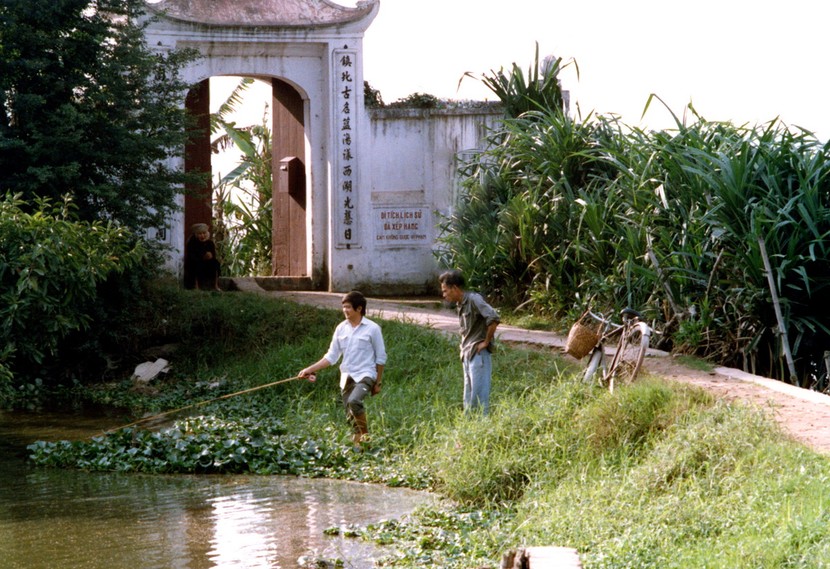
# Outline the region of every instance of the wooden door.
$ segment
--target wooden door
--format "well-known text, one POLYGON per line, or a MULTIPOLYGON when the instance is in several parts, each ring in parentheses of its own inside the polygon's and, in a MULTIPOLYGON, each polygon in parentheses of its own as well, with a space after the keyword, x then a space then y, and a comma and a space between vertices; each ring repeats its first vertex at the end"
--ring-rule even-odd
POLYGON ((201 82, 188 92, 185 103, 187 110, 196 120, 194 130, 185 150, 184 166, 185 172, 192 173, 197 172, 204 175, 203 181, 198 184, 189 183, 185 186, 184 207, 184 237, 185 243, 191 234, 191 226, 195 223, 205 223, 211 226, 213 214, 212 207, 211 155, 210 140, 210 102, 209 79, 201 82))
POLYGON ((272 79, 273 103, 273 148, 272 152, 273 206, 272 275, 277 276, 307 276, 306 200, 304 106, 300 94, 290 84, 278 79, 272 79))

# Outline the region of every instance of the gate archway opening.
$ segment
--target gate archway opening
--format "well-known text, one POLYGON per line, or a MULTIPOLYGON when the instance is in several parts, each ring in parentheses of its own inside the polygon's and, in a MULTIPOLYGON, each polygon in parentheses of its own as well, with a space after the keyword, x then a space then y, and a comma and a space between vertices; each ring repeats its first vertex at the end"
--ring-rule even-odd
MULTIPOLYGON (((224 227, 228 231, 246 231, 237 223, 223 218, 220 200, 227 199, 240 200, 239 189, 236 195, 230 195, 219 184, 219 180, 247 158, 250 168, 262 168, 261 159, 270 160, 270 180, 253 182, 258 186, 244 188, 258 199, 249 199, 243 209, 253 215, 261 214, 255 208, 264 207, 270 208, 270 267, 266 273, 260 266, 251 276, 284 277, 291 288, 309 288, 311 284, 308 258, 307 211, 310 189, 307 183, 306 169, 308 141, 305 130, 306 101, 296 88, 281 78, 251 77, 261 87, 244 99, 236 115, 244 117, 238 129, 250 129, 255 123, 265 127, 270 131, 252 142, 266 144, 270 147, 255 156, 250 148, 243 154, 241 149, 235 148, 226 156, 218 155, 215 143, 217 133, 211 133, 211 112, 215 113, 229 92, 217 87, 215 79, 223 79, 225 84, 235 85, 243 76, 207 79, 202 80, 187 94, 185 105, 195 118, 195 132, 185 152, 185 171, 203 173, 202 183, 187 186, 184 198, 184 241, 189 237, 190 227, 195 223, 206 223, 219 229, 224 227), (267 96, 263 97, 263 85, 267 86, 267 96)), ((262 231, 264 227, 252 227, 248 231, 262 231)))

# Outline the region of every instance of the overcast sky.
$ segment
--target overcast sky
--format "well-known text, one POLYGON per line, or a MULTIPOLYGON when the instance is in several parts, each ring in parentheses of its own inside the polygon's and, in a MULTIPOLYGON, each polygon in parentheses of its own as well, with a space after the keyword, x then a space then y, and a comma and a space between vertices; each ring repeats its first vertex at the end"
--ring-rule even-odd
MULTIPOLYGON (((627 124, 661 128, 671 126, 671 116, 662 106, 653 104, 642 123, 640 117, 650 92, 658 95, 680 116, 690 101, 706 119, 754 124, 766 122, 778 116, 788 124, 807 128, 824 140, 830 136, 828 49, 826 38, 830 30, 830 4, 820 0, 795 0, 771 2, 743 0, 698 0, 684 3, 669 0, 392 0, 381 0, 380 10, 364 38, 364 76, 388 103, 417 91, 454 99, 493 99, 493 95, 476 80, 465 78, 457 91, 459 79, 467 71, 477 77, 516 62, 526 71, 533 60, 537 41, 541 56, 552 54, 578 64, 579 78, 573 65, 562 72, 563 87, 571 91, 572 111, 578 105, 584 115, 591 111, 621 115, 627 124)), ((340 0, 338 4, 354 5, 354 0, 340 0)))

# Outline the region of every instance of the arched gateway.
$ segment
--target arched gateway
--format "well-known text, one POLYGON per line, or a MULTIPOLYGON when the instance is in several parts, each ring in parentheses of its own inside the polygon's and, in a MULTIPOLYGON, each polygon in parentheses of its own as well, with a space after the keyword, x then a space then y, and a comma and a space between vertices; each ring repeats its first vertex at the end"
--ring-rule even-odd
MULTIPOLYGON (((148 46, 158 50, 193 48, 202 56, 183 70, 184 80, 194 85, 185 102, 202 120, 203 136, 188 147, 182 168, 210 171, 208 78, 219 76, 246 76, 268 81, 272 86, 273 190, 274 230, 271 286, 338 291, 358 288, 368 293, 418 293, 434 287, 436 269, 432 248, 435 239, 434 214, 451 210, 456 154, 478 146, 495 111, 405 111, 384 109, 368 111, 364 108, 362 37, 379 10, 380 0, 363 1, 350 9, 325 0, 148 0, 149 13, 154 17, 146 31, 148 46)), ((171 265, 178 268, 189 225, 211 218, 210 186, 189 189, 181 198, 182 212, 169 222, 169 231, 159 233, 172 248, 171 265)))
MULTIPOLYGON (((331 287, 332 251, 362 246, 359 219, 352 213, 362 199, 356 195, 362 182, 357 160, 362 152, 363 79, 361 66, 363 34, 377 13, 378 1, 361 3, 350 9, 323 0, 165 0, 147 5, 158 18, 147 30, 148 45, 156 49, 194 48, 203 56, 184 70, 184 80, 196 86, 187 97, 187 105, 205 120, 209 112, 209 77, 234 75, 255 77, 272 82, 274 202, 273 275, 285 278, 295 286, 331 287)), ((192 188, 183 198, 184 213, 172 224, 169 239, 175 250, 181 250, 191 223, 211 218, 210 185, 204 188, 192 188)), ((189 147, 184 168, 210 170, 209 132, 204 121, 205 135, 189 147)))

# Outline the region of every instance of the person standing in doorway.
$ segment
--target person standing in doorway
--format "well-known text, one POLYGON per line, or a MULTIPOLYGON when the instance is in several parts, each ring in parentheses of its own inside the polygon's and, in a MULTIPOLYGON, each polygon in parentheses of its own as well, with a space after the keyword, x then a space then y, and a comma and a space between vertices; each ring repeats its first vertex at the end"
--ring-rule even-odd
POLYGON ((184 285, 186 289, 194 289, 214 291, 220 291, 219 282, 220 266, 216 253, 216 247, 214 242, 210 237, 209 226, 204 223, 197 223, 192 226, 192 234, 185 245, 184 272, 184 285))
POLYGON ((342 296, 341 305, 345 320, 336 327, 327 353, 318 361, 300 371, 298 375, 312 381, 316 380, 316 372, 333 365, 342 358, 340 366, 340 385, 343 404, 345 408, 347 419, 353 428, 353 442, 358 449, 368 433, 368 425, 363 401, 368 394, 377 395, 381 389, 383 372, 387 358, 382 332, 379 325, 365 317, 367 302, 363 294, 357 291, 352 291, 342 296))
POLYGON ((450 270, 441 274, 439 278, 442 295, 445 300, 456 304, 461 330, 460 350, 464 377, 463 394, 463 406, 465 413, 479 410, 485 414, 489 413, 489 402, 492 370, 491 355, 494 337, 500 318, 495 309, 478 293, 465 290, 465 278, 459 270, 450 270))

